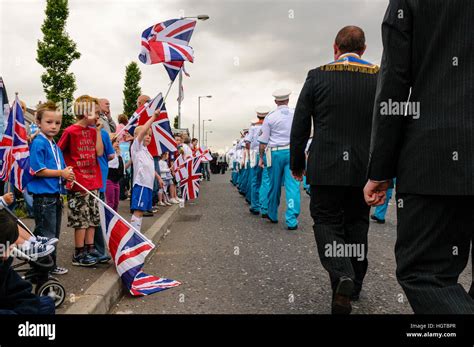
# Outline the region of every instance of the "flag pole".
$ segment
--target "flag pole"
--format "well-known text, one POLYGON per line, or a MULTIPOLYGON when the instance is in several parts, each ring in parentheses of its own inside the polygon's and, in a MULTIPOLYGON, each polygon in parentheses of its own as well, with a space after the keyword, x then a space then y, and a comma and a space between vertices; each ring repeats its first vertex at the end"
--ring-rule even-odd
MULTIPOLYGON (((146 243, 147 243, 155 249, 155 245, 145 236, 138 230, 134 227, 123 217, 109 206, 101 199, 96 195, 90 191, 81 184, 75 180, 72 182, 82 189, 87 193, 90 195, 100 203, 112 213, 117 214, 126 225, 142 236, 142 237, 146 243)), ((105 230, 102 231, 105 232, 105 230)))
MULTIPOLYGON (((10 193, 11 191, 11 186, 10 177, 12 168, 11 165, 8 169, 8 173, 7 188, 7 193, 10 193)), ((14 107, 16 107, 16 103, 17 103, 19 99, 18 98, 18 92, 15 92, 15 99, 12 105, 14 107)), ((15 131, 13 131, 13 134, 15 134, 15 131)), ((13 127, 15 126, 13 125, 12 125, 13 127)), ((9 155, 11 155, 10 153, 9 155)))
POLYGON ((7 205, 3 204, 3 201, 2 203, 3 207, 16 221, 19 226, 26 231, 31 235, 34 236, 34 235, 26 225, 15 215, 13 211, 10 210, 7 205))
MULTIPOLYGON (((113 136, 113 139, 117 138, 120 134, 124 132, 131 124, 131 123, 135 121, 136 118, 139 118, 140 115, 136 116, 138 117, 132 117, 129 121, 125 127, 124 127, 117 133, 113 136)), ((160 107, 157 111, 160 112, 165 103, 171 89, 172 85, 173 85, 175 80, 173 80, 169 85, 168 89, 164 97, 163 96, 163 101, 160 107)), ((180 69, 180 73, 183 68, 182 66, 180 69)))

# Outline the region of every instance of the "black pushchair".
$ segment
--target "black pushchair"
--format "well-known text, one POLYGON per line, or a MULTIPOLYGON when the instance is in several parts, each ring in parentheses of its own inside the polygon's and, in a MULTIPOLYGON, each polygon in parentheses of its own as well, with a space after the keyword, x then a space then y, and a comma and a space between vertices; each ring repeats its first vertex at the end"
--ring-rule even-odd
MULTIPOLYGON (((20 274, 22 278, 30 282, 33 286, 34 293, 39 296, 49 296, 54 300, 56 309, 64 302, 66 296, 66 291, 64 287, 57 278, 50 275, 50 271, 54 266, 53 258, 49 255, 37 258, 33 258, 23 252, 18 248, 13 248, 11 255, 15 257, 18 261, 12 267, 16 272, 20 274)), ((5 210, 16 219, 18 225, 23 229, 32 235, 32 232, 27 227, 12 211, 5 207, 5 210)))

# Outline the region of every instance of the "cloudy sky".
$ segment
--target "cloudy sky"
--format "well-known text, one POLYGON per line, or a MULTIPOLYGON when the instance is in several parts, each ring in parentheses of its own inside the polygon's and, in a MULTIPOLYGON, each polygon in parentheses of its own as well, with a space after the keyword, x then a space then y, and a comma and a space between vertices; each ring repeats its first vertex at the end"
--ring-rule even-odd
MULTIPOLYGON (((70 14, 67 25, 68 34, 76 43, 82 57, 71 65, 70 69, 76 76, 77 89, 75 95, 88 94, 111 100, 113 116, 122 112, 122 95, 125 66, 131 61, 138 61, 141 32, 149 26, 165 20, 182 16, 209 15, 211 20, 198 23, 190 44, 195 50, 195 62, 185 67, 192 77, 184 79, 184 100, 182 106, 182 126, 191 129, 194 122, 197 131, 198 95, 212 95, 212 99, 201 99, 201 119, 213 119, 207 125, 209 146, 216 150, 224 149, 255 116, 254 108, 259 105, 273 106, 272 90, 285 87, 294 91, 289 105, 294 107, 308 70, 332 60, 332 44, 337 31, 345 25, 357 25, 365 29, 368 48, 363 58, 379 64, 382 52, 380 26, 389 0, 155 0, 69 0, 70 14)), ((40 78, 43 68, 36 61, 37 40, 43 38, 40 28, 44 18, 45 0, 0 0, 0 75, 4 79, 10 99, 17 90, 22 100, 32 107, 45 98, 40 78)), ((141 87, 143 92, 151 96, 167 90, 169 79, 162 65, 144 65, 139 63, 142 73, 141 87)), ((167 101, 167 107, 170 118, 177 115, 177 83, 172 88, 167 101)))

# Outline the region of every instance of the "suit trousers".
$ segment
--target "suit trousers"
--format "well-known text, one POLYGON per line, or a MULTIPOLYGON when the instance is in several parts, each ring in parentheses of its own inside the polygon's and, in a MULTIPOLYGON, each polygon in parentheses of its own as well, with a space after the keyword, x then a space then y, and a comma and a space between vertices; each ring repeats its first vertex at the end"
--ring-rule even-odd
POLYGON ((351 278, 354 282, 354 292, 360 292, 368 266, 367 253, 368 248, 367 239, 369 224, 369 217, 370 209, 364 199, 362 187, 337 186, 311 185, 310 211, 314 222, 313 228, 320 260, 323 266, 329 274, 332 290, 335 290, 340 277, 345 276, 351 278))
POLYGON ((473 236, 474 226, 474 196, 435 196, 397 193, 397 239, 395 250, 397 265, 397 278, 404 291, 413 310, 417 314, 474 314, 474 301, 458 281, 459 276, 466 266, 469 258, 470 243, 473 236))

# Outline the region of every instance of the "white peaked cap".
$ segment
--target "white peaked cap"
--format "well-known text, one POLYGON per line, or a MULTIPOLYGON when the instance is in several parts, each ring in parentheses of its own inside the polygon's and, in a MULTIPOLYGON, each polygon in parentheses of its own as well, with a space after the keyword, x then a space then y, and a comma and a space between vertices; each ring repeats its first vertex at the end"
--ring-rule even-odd
POLYGON ((292 93, 291 90, 285 88, 283 89, 278 89, 273 92, 273 94, 272 94, 276 101, 281 101, 288 100, 291 93, 292 93))
POLYGON ((259 106, 255 108, 255 112, 260 116, 261 115, 266 115, 271 112, 271 108, 267 106, 259 106))

